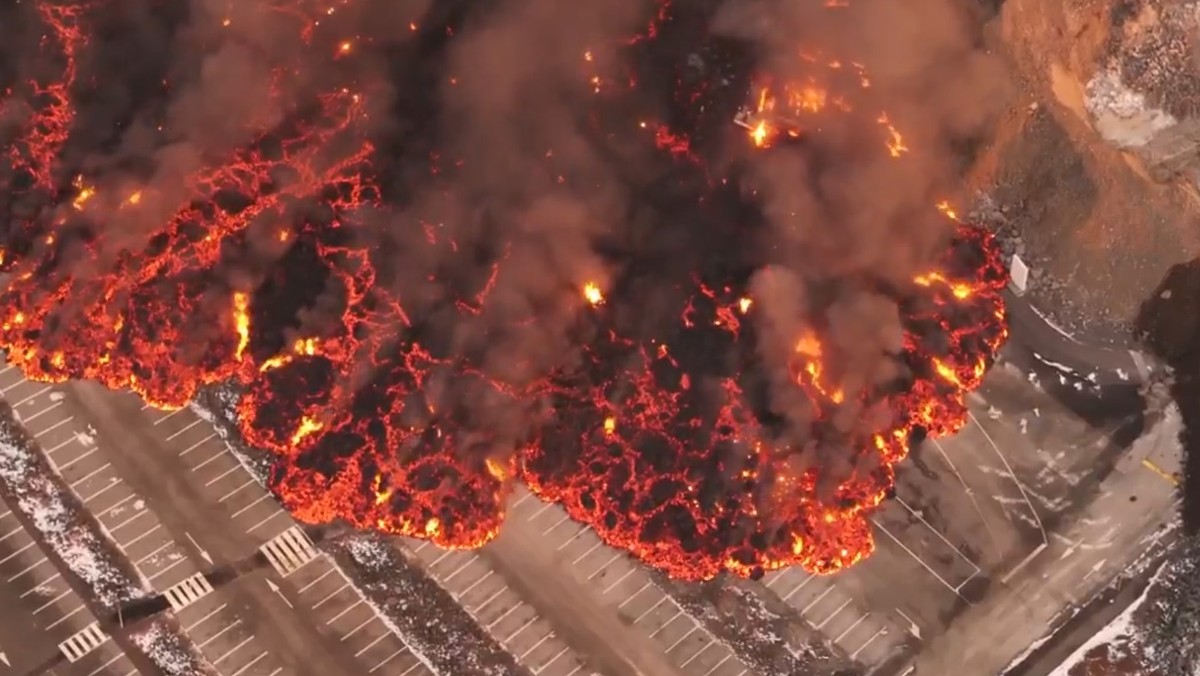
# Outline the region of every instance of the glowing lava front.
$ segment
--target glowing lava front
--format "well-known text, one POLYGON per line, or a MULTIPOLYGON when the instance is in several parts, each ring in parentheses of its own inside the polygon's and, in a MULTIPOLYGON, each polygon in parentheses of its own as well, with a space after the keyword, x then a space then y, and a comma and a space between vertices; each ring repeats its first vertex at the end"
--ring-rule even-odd
MULTIPOLYGON (((239 391, 238 424, 247 443, 276 454, 270 487, 288 509, 307 523, 343 520, 359 528, 428 539, 444 547, 477 547, 496 537, 512 482, 519 481, 597 531, 607 542, 680 579, 707 579, 726 571, 746 577, 791 564, 827 574, 859 561, 874 550, 868 516, 890 493, 895 467, 918 437, 954 434, 966 421, 965 394, 978 386, 1007 333, 1001 291, 1007 279, 991 235, 956 221, 956 236, 940 261, 902 290, 903 348, 894 358, 906 374, 895 387, 851 390, 836 381, 820 323, 796 336, 786 373, 813 408, 809 437, 859 459, 853 472, 832 482, 820 467, 799 465, 779 422, 763 414, 755 343, 760 303, 747 290, 747 277, 702 272, 681 281, 669 325, 638 332, 622 310, 637 295, 619 280, 578 280, 577 319, 570 328, 581 358, 533 378, 505 378, 435 336, 430 313, 418 314, 383 276, 389 274, 385 255, 354 237, 359 210, 388 208, 372 166, 377 150, 365 131, 367 87, 331 91, 240 150, 190 177, 187 198, 136 246, 90 226, 143 207, 156 196, 142 189, 115 195, 56 165, 75 118, 71 104, 86 12, 42 2, 39 14, 64 65, 61 81, 29 83, 39 106, 7 155, 16 173, 31 177, 29 189, 61 196, 42 218, 10 222, 0 249, 8 277, 0 297, 0 346, 28 378, 50 382, 82 377, 136 392, 155 407, 182 407, 207 385, 230 384, 239 391), (275 242, 303 272, 282 279, 316 285, 339 300, 320 326, 302 326, 273 314, 290 285, 265 278, 238 286, 222 272, 227 261, 265 241, 275 242), (825 421, 850 402, 885 413, 886 423, 855 436, 833 439, 825 421), (479 401, 489 410, 518 412, 532 421, 516 441, 498 442, 498 420, 479 415, 479 401), (320 203, 324 217, 311 217, 296 205, 320 203)), ((850 95, 833 95, 821 81, 822 72, 838 71, 869 87, 862 65, 812 58, 814 77, 803 82, 756 83, 734 120, 749 136, 736 141, 764 149, 819 133, 821 115, 857 115, 881 153, 901 164, 912 151, 885 111, 858 110, 850 95)), ((720 190, 686 128, 626 118, 622 132, 644 137, 669 165, 696 175, 714 197, 720 190)), ((470 322, 486 308, 498 278, 506 274, 502 252, 485 280, 454 292, 436 312, 470 322)), ((458 243, 426 222, 423 235, 435 259, 458 255, 458 243)), ((587 72, 580 81, 601 107, 624 91, 587 72)), ((671 16, 663 2, 648 30, 628 42, 631 50, 653 43, 671 16)), ((328 35, 331 59, 345 65, 367 46, 328 35)), ((289 10, 305 43, 321 40, 324 25, 289 10)), ((930 205, 931 218, 955 218, 947 205, 930 205)))

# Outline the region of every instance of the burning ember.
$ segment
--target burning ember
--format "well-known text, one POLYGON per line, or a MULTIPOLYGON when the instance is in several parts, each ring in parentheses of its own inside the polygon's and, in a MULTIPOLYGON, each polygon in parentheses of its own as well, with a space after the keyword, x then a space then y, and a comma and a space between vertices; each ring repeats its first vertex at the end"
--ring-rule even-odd
MULTIPOLYGON (((0 179, 11 212, 0 251, 6 276, 0 303, 0 346, 28 378, 49 382, 81 378, 132 391, 163 410, 184 406, 203 388, 224 383, 239 390, 238 422, 246 442, 277 454, 270 488, 297 518, 428 539, 450 549, 482 546, 499 532, 510 487, 517 481, 597 530, 603 540, 680 579, 707 579, 726 571, 747 577, 792 564, 827 574, 858 562, 874 550, 868 517, 893 486, 894 467, 922 437, 953 434, 965 424, 965 394, 978 386, 1007 333, 1000 292, 1006 277, 991 235, 960 222, 944 202, 910 215, 945 248, 901 280, 862 270, 810 279, 804 295, 777 292, 805 269, 760 245, 773 227, 751 177, 775 157, 837 164, 827 139, 851 139, 861 161, 899 176, 916 166, 902 124, 872 102, 867 66, 800 51, 789 78, 760 76, 738 42, 710 36, 665 2, 658 3, 632 38, 578 48, 577 79, 519 100, 528 111, 570 98, 570 142, 537 147, 537 171, 514 178, 495 158, 444 131, 455 106, 468 107, 490 77, 455 68, 471 2, 405 20, 409 51, 374 69, 361 66, 379 43, 355 28, 353 3, 253 3, 307 49, 319 89, 302 96, 286 63, 273 68, 264 100, 279 114, 246 116, 246 139, 223 153, 205 152, 180 182, 155 180, 155 167, 104 171, 72 150, 94 83, 81 76, 105 4, 38 3, 39 57, 57 64, 57 75, 15 82, 0 103, 20 119, 5 152, 11 167, 0 179), (851 288, 887 301, 897 331, 881 357, 886 376, 863 377, 835 309, 851 288), (617 185, 629 199, 616 219, 581 208, 602 185, 617 185), (439 72, 444 94, 386 102, 430 73, 439 72), (510 227, 499 224, 514 202, 523 209, 510 227), (728 65, 717 75, 694 65, 697 60, 728 65), (405 120, 418 134, 383 123, 389 116, 405 120)), ((516 154, 559 129, 523 123, 512 101, 492 96, 484 108, 527 137, 479 136, 516 154)), ((209 36, 238 29, 243 17, 210 17, 209 36)))

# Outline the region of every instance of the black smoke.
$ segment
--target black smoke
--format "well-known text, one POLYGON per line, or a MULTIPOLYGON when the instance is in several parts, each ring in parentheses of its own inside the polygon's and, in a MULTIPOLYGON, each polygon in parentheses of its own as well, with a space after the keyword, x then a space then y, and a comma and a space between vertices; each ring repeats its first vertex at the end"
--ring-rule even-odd
MULTIPOLYGON (((80 174, 103 195, 147 194, 139 209, 88 216, 77 236, 103 250, 85 265, 65 253, 54 264, 94 275, 125 252, 152 246, 154 229, 189 197, 188 176, 309 116, 321 95, 344 87, 364 94, 366 113, 360 133, 372 143, 370 203, 352 213, 334 213, 322 197, 289 203, 285 214, 296 234, 284 247, 272 241, 280 218, 254 224, 204 282, 214 287, 254 289, 255 353, 265 358, 296 337, 332 331, 346 296, 315 261, 320 245, 370 249, 380 274, 375 283, 400 300, 413 323, 406 338, 516 391, 553 376, 560 388, 588 378, 593 346, 609 328, 639 345, 672 344, 692 379, 697 418, 711 420, 714 382, 739 376, 760 421, 795 450, 795 467, 824 466, 832 482, 871 465, 849 449, 893 421, 873 400, 847 402, 815 436, 812 403, 795 388, 790 368, 795 337, 813 329, 825 338, 829 380, 851 391, 891 389, 912 376, 899 358, 903 301, 895 290, 929 267, 948 246, 954 227, 931 208, 955 193, 963 165, 956 148, 984 137, 1004 74, 981 44, 980 18, 968 0, 862 1, 831 9, 825 1, 619 0, 350 0, 321 6, 302 0, 193 0, 186 2, 92 2, 84 20, 88 42, 80 49, 73 130, 53 170, 60 194, 33 191, 19 167, 0 168, 10 251, 33 249, 28 222, 41 234, 59 220, 80 174), (858 122, 823 117, 822 127, 767 152, 755 151, 733 119, 760 78, 802 80, 840 60, 846 85, 857 88, 861 63, 871 84, 857 93, 858 122), (722 336, 675 346, 681 315, 700 286, 752 295, 756 307, 736 345, 722 336), (884 110, 910 149, 902 166, 882 151, 875 118, 884 110), (605 290, 605 327, 579 321, 589 306, 579 290, 590 281, 605 290)), ((423 394, 475 440, 462 451, 504 456, 564 413, 551 399, 506 399, 473 377, 434 376, 423 394)), ((6 89, 0 141, 18 139, 39 103, 36 87, 63 65, 32 2, 0 10, 0 82, 6 89)), ((348 389, 364 388, 378 374, 364 363, 348 389)), ((233 212, 255 196, 223 194, 217 202, 233 212)), ((632 357, 612 354, 617 370, 632 357)))

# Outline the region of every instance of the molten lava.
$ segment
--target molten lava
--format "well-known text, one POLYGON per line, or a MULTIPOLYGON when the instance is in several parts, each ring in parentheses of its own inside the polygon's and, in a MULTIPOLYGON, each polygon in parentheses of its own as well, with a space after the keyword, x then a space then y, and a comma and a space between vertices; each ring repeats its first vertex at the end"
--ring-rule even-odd
MULTIPOLYGON (((158 408, 183 407, 204 387, 228 382, 238 388, 238 424, 247 443, 276 454, 270 488, 296 517, 312 524, 341 520, 360 528, 427 539, 447 548, 477 547, 496 537, 512 482, 519 481, 597 531, 603 540, 680 579, 707 579, 726 571, 747 577, 792 564, 827 574, 857 562, 874 550, 868 517, 893 486, 894 468, 918 437, 954 434, 966 420, 965 395, 978 385, 1007 334, 1000 292, 1007 279, 991 235, 963 223, 941 260, 896 292, 903 315, 903 348, 893 357, 904 373, 893 386, 854 390, 837 381, 830 342, 817 321, 796 336, 787 368, 790 384, 812 404, 808 443, 827 443, 864 462, 831 486, 821 468, 793 463, 796 440, 763 410, 757 322, 760 304, 748 290, 746 275, 702 271, 680 280, 670 324, 648 332, 621 311, 639 295, 619 280, 579 280, 577 316, 570 333, 582 357, 534 378, 509 378, 436 336, 431 311, 416 312, 390 279, 386 254, 354 237, 359 210, 389 208, 374 168, 377 150, 365 131, 369 85, 330 91, 241 149, 189 178, 183 203, 135 245, 90 225, 119 218, 158 200, 150 189, 109 194, 85 175, 65 175, 58 155, 72 128, 79 53, 86 45, 86 10, 43 2, 38 13, 47 30, 42 48, 60 54, 61 80, 29 83, 35 107, 24 132, 7 150, 15 173, 32 179, 3 189, 53 194, 57 203, 36 219, 11 219, 0 253, 7 276, 0 299, 0 346, 28 378, 52 383, 78 377, 133 391, 158 408), (303 280, 316 280, 339 300, 318 324, 299 325, 271 314, 285 284, 249 275, 240 286, 222 272, 229 260, 266 241, 303 263, 303 280), (857 436, 834 435, 826 421, 850 401, 887 414, 885 424, 857 436), (523 413, 536 422, 508 449, 475 406, 523 413)), ((820 134, 822 115, 857 115, 880 152, 901 164, 912 151, 885 111, 859 109, 850 95, 832 94, 826 73, 837 72, 866 89, 870 85, 864 66, 805 55, 813 74, 807 81, 752 83, 745 106, 729 115, 748 134, 742 142, 763 149, 820 134)), ((708 191, 702 201, 728 199, 685 124, 649 122, 626 115, 621 124, 708 191)), ((501 251, 485 280, 451 295, 435 312, 469 321, 486 307, 507 259, 501 251)), ((580 84, 608 114, 627 88, 583 72, 580 84)), ((628 49, 645 49, 671 20, 663 2, 646 29, 628 41, 628 49)), ((434 258, 458 254, 458 243, 424 222, 423 238, 434 258)), ((340 64, 353 59, 366 45, 334 35, 325 53, 340 64)), ((320 22, 289 6, 280 13, 300 20, 298 34, 306 44, 322 39, 320 22)), ((956 219, 948 205, 930 205, 931 217, 956 219)), ((698 90, 673 97, 689 102, 705 95, 698 90)))

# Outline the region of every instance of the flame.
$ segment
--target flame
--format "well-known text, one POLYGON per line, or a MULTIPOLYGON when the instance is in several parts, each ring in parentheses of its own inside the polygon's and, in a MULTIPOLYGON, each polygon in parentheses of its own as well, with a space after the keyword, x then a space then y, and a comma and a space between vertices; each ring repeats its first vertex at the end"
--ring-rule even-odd
MULTIPOLYGON (((680 579, 708 579, 725 572, 745 576, 796 564, 814 573, 833 573, 872 554, 870 514, 884 500, 915 433, 949 435, 966 423, 965 394, 978 386, 1007 332, 1000 292, 1005 282, 999 251, 990 235, 962 223, 947 202, 936 206, 957 228, 954 244, 906 289, 901 362, 913 368, 905 391, 854 390, 838 368, 839 350, 818 317, 802 317, 784 384, 812 402, 814 438, 826 430, 835 407, 859 402, 888 408, 891 423, 842 440, 872 468, 829 487, 817 468, 799 470, 786 463, 787 444, 756 403, 761 374, 757 301, 747 294, 747 273, 704 268, 679 276, 659 301, 669 310, 629 318, 624 277, 605 290, 594 280, 574 290, 587 304, 569 323, 575 345, 564 365, 544 372, 522 363, 514 382, 494 374, 502 370, 430 328, 455 317, 485 328, 493 302, 511 303, 509 250, 498 252, 477 281, 431 278, 410 303, 383 268, 358 213, 386 210, 375 167, 372 87, 332 89, 257 138, 182 180, 178 204, 155 192, 151 201, 169 214, 146 234, 150 247, 127 249, 104 238, 114 228, 94 228, 94 241, 73 235, 114 215, 100 206, 135 207, 149 196, 72 172, 60 160, 72 123, 76 61, 87 44, 87 11, 43 2, 37 5, 47 33, 42 47, 65 67, 59 77, 31 83, 30 123, 5 153, 53 209, 49 218, 16 223, 0 245, 5 278, 0 293, 0 347, 28 378, 49 383, 80 377, 134 392, 164 410, 184 406, 204 387, 228 383, 238 391, 236 423, 245 442, 276 454, 269 488, 304 523, 343 521, 354 527, 426 539, 446 548, 476 548, 495 538, 503 522, 507 491, 517 480, 595 530, 602 540, 680 579), (271 247, 304 258, 302 288, 314 279, 325 295, 297 310, 291 294, 295 269, 235 292, 212 286, 248 241, 262 245, 261 226, 271 247), (294 219, 295 204, 317 203, 328 219, 294 219), (496 424, 509 412, 537 412, 519 425, 496 424), (467 403, 481 402, 499 415, 475 416, 467 403), (443 297, 435 322, 425 307, 443 297), (239 196, 239 209, 227 209, 225 195, 239 196), (57 266, 64 253, 79 265, 57 266)), ((871 85, 864 66, 808 50, 797 57, 808 74, 791 81, 755 80, 735 121, 758 148, 820 132, 833 115, 854 125, 902 172, 913 151, 887 115, 855 98, 871 85)), ((587 119, 607 135, 625 134, 699 187, 698 202, 706 205, 732 186, 690 121, 717 109, 704 86, 679 80, 673 100, 691 107, 656 122, 623 95, 637 87, 637 71, 620 82, 593 73, 601 52, 586 48, 579 78, 599 112, 587 119), (631 109, 648 116, 607 120, 631 109)), ((371 46, 337 33, 332 6, 272 6, 318 58, 333 60, 371 46)), ((455 239, 435 209, 413 237, 435 261, 482 255, 455 239)), ((665 2, 631 45, 652 41, 672 18, 665 2)), ((434 181, 472 160, 437 153, 428 160, 434 181)), ((583 184, 546 151, 547 167, 566 189, 583 184)))
POLYGON ((616 430, 616 418, 611 416, 605 418, 603 426, 605 435, 610 436, 614 434, 616 430))
POLYGON ((324 427, 321 423, 308 417, 303 417, 298 428, 292 435, 289 440, 291 446, 298 446, 306 439, 316 433, 321 431, 324 427))
POLYGON ((249 296, 243 292, 235 292, 233 296, 233 313, 238 340, 234 355, 235 359, 242 361, 250 340, 250 319, 248 314, 249 304, 249 296))
POLYGON ((594 306, 598 306, 604 302, 604 297, 600 288, 596 283, 589 282, 584 285, 583 292, 584 297, 588 303, 594 306))

